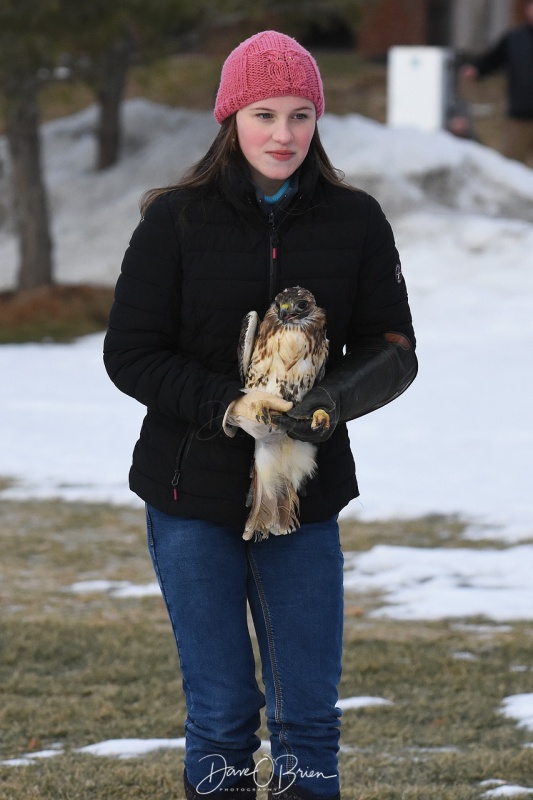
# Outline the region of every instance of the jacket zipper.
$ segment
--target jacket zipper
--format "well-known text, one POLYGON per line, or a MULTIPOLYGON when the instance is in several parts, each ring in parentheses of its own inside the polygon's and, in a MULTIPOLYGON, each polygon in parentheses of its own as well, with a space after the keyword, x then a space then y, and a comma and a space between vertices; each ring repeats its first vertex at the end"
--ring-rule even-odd
POLYGON ((268 219, 268 223, 270 242, 270 259, 269 282, 269 304, 271 303, 278 292, 279 275, 278 274, 279 269, 278 264, 278 245, 279 239, 275 224, 274 212, 270 211, 268 219))
POLYGON ((171 484, 173 488, 173 497, 174 501, 179 501, 179 496, 178 485, 180 480, 183 463, 187 457, 195 430, 194 425, 190 424, 187 430, 186 434, 179 447, 175 460, 175 469, 171 484))

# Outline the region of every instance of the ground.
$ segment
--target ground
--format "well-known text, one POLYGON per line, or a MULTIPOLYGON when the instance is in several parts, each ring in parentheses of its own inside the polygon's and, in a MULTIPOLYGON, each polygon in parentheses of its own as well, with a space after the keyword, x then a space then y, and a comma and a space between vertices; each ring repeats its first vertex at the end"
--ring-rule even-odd
MULTIPOLYGON (((0 600, 2 607, 0 673, 0 761, 59 746, 64 753, 28 766, 0 766, 0 797, 4 800, 181 800, 182 750, 163 750, 135 759, 106 758, 77 753, 77 748, 114 738, 177 738, 183 736, 184 706, 178 662, 167 616, 160 596, 117 598, 107 591, 76 593, 69 588, 77 581, 101 579, 145 584, 154 580, 146 547, 143 513, 138 509, 86 504, 70 504, 54 500, 20 503, 0 500, 1 525, 0 600)), ((364 695, 384 698, 392 703, 343 712, 341 768, 344 800, 473 800, 482 796, 484 780, 499 780, 528 787, 533 771, 533 748, 527 746, 532 736, 500 713, 502 698, 530 689, 533 648, 533 629, 530 623, 495 625, 486 620, 445 620, 434 622, 404 622, 373 618, 371 612, 383 602, 379 595, 349 594, 346 599, 346 629, 341 698, 364 695)), ((378 542, 434 547, 461 547, 463 526, 458 519, 434 518, 382 523, 345 523, 341 531, 344 550, 366 550, 378 542)))
POLYGON ((45 286, 19 292, 0 293, 0 344, 31 341, 69 341, 75 337, 103 330, 106 326, 113 297, 112 288, 84 285, 77 286, 45 286))
MULTIPOLYGON (((33 500, 19 503, 0 499, 0 604, 0 761, 60 745, 63 754, 24 767, 0 766, 0 800, 183 800, 180 787, 183 753, 179 750, 165 750, 137 759, 99 758, 76 752, 78 748, 110 738, 182 737, 184 710, 178 662, 163 602, 157 597, 116 598, 108 592, 77 594, 68 589, 77 581, 103 579, 144 584, 154 580, 146 549, 142 512, 132 508, 33 500)), ((499 713, 503 697, 531 691, 533 627, 527 622, 496 625, 485 619, 403 622, 371 616, 384 600, 379 594, 351 593, 346 596, 346 638, 341 697, 368 695, 388 699, 391 704, 344 711, 341 762, 344 800, 464 800, 482 797, 482 781, 497 780, 529 786, 533 772, 532 735, 499 713)), ((55 287, 0 297, 0 341, 64 340, 104 328, 113 291, 96 287, 55 287)), ((128 93, 175 105, 210 108, 220 63, 187 55, 132 72, 128 93)), ((331 113, 357 112, 384 122, 386 74, 383 64, 365 64, 350 54, 319 54, 331 113)), ((401 522, 343 524, 342 537, 345 551, 368 550, 377 542, 425 547, 462 547, 463 524, 456 518, 431 517, 401 522)), ((498 147, 503 105, 500 77, 470 88, 480 140, 498 147)), ((93 100, 86 88, 65 84, 47 89, 42 101, 46 119, 75 111, 93 100)), ((483 548, 487 543, 469 541, 467 546, 483 548)), ((10 482, 0 480, 0 491, 10 482)))

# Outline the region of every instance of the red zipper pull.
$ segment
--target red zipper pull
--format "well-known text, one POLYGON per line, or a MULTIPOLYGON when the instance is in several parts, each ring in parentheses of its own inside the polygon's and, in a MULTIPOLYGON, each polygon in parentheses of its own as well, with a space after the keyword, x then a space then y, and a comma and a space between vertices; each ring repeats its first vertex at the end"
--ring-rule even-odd
POLYGON ((173 477, 171 484, 174 488, 173 489, 173 495, 174 501, 178 501, 179 499, 179 493, 177 488, 180 478, 180 474, 181 474, 179 470, 176 470, 173 477))

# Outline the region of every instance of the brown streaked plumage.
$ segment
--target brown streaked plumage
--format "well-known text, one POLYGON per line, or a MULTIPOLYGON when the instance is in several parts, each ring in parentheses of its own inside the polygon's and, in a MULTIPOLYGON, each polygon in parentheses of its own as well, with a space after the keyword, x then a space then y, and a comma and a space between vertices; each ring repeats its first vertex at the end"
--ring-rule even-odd
MULTIPOLYGON (((278 294, 259 325, 258 314, 254 310, 246 316, 242 325, 238 356, 241 376, 245 389, 249 391, 259 389, 283 398, 296 405, 324 374, 329 345, 326 336, 326 313, 317 306, 314 296, 302 287, 291 287, 278 294)), ((256 439, 254 463, 248 503, 251 507, 243 538, 266 538, 270 534, 286 534, 298 527, 298 491, 316 469, 315 457, 316 447, 312 444, 291 439, 273 423, 264 409, 257 409, 257 423, 246 428, 256 439)), ((323 410, 310 424, 327 426, 329 421, 323 410)))

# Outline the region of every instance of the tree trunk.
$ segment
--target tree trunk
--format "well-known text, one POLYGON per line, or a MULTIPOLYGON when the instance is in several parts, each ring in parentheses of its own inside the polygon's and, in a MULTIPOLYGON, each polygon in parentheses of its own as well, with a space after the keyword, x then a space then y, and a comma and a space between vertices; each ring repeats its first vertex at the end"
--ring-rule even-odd
POLYGON ((101 78, 97 92, 100 112, 97 134, 98 151, 97 156, 97 170, 103 170, 113 165, 118 161, 121 141, 121 105, 125 88, 127 72, 129 67, 132 44, 130 35, 126 33, 117 39, 103 58, 101 78))
POLYGON ((53 284, 52 242, 50 232, 47 197, 41 162, 39 131, 39 114, 36 79, 32 72, 23 73, 17 72, 6 77, 3 84, 6 107, 6 129, 12 161, 12 192, 19 249, 19 265, 17 287, 20 290, 53 284))

